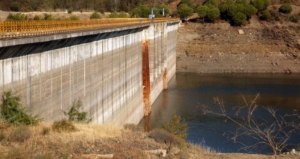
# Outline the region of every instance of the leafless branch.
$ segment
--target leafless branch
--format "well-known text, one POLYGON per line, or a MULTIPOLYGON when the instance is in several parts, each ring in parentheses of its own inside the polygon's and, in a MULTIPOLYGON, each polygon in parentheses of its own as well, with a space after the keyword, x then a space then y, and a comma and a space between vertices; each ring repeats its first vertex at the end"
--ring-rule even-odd
POLYGON ((210 114, 218 116, 224 117, 233 123, 238 126, 235 132, 231 132, 232 136, 231 138, 234 142, 242 144, 244 150, 250 150, 257 147, 263 146, 267 146, 271 148, 274 155, 281 154, 283 149, 289 145, 288 142, 293 135, 300 132, 300 123, 293 120, 300 117, 297 110, 295 110, 290 114, 279 115, 279 113, 274 108, 268 107, 263 107, 266 111, 269 116, 270 114, 273 120, 269 120, 264 116, 260 117, 254 116, 254 112, 259 108, 256 102, 259 98, 259 94, 257 94, 255 98, 249 102, 243 96, 244 106, 233 107, 234 112, 235 111, 234 115, 239 118, 235 118, 229 115, 227 111, 223 101, 218 98, 213 98, 214 104, 219 107, 219 111, 214 110, 210 107, 202 105, 204 115, 205 114, 210 114), (242 136, 251 138, 256 141, 253 145, 248 145, 242 142, 237 140, 237 138, 242 136), (246 116, 241 115, 243 110, 247 112, 246 116))

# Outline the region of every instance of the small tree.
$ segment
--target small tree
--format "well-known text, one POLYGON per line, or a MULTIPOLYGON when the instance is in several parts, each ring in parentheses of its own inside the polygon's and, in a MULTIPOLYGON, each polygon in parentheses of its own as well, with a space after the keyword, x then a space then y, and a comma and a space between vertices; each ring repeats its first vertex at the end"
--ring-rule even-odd
POLYGON ((144 5, 141 5, 137 7, 132 10, 132 16, 135 17, 142 17, 147 18, 149 15, 151 11, 150 12, 150 8, 144 5))
POLYGON ((9 14, 7 18, 8 21, 20 21, 27 20, 27 16, 23 14, 19 13, 15 14, 9 14))
POLYGON ((175 115, 177 114, 173 114, 172 118, 170 122, 167 122, 162 125, 163 129, 164 129, 177 136, 183 139, 186 139, 187 136, 188 126, 185 121, 180 118, 182 117, 175 115))
POLYGON ((202 105, 204 114, 212 114, 220 117, 224 117, 229 121, 233 123, 238 126, 235 132, 229 132, 231 139, 235 142, 242 144, 244 150, 250 150, 257 147, 270 147, 272 150, 274 155, 281 154, 282 150, 290 144, 288 142, 292 135, 299 133, 300 129, 300 123, 296 122, 294 119, 298 118, 299 114, 295 109, 291 114, 280 115, 277 111, 272 108, 268 107, 262 107, 267 112, 262 116, 257 116, 255 112, 259 107, 255 104, 259 96, 258 94, 252 101, 248 102, 243 97, 245 105, 233 108, 235 112, 234 115, 236 116, 229 115, 228 111, 225 106, 223 101, 217 98, 214 98, 214 103, 217 104, 220 109, 218 110, 214 110, 210 107, 202 105), (248 145, 238 140, 238 137, 249 137, 256 141, 253 145, 248 145), (268 115, 272 120, 266 120, 268 115))
POLYGON ((11 92, 4 92, 2 96, 2 103, 0 106, 1 117, 7 122, 16 125, 34 125, 38 124, 39 120, 37 116, 33 116, 28 114, 24 109, 20 108, 21 106, 20 99, 18 96, 14 96, 11 92))
POLYGON ((256 14, 258 10, 252 5, 246 5, 244 8, 244 14, 249 18, 253 15, 255 15, 256 14))
POLYGON ((204 24, 204 19, 207 15, 207 13, 209 9, 206 5, 200 5, 202 6, 198 6, 196 10, 197 13, 200 18, 203 18, 203 22, 204 24))
POLYGON ((180 6, 179 4, 178 10, 178 14, 179 14, 181 18, 186 19, 187 17, 192 15, 194 11, 193 12, 193 8, 190 7, 186 4, 181 4, 180 6))
POLYGON ((128 18, 128 14, 126 12, 122 11, 120 13, 119 11, 118 17, 121 18, 128 18))
POLYGON ((68 120, 72 122, 83 122, 87 123, 91 121, 92 120, 87 118, 87 114, 86 112, 82 112, 79 110, 83 105, 81 101, 81 100, 77 99, 79 100, 74 100, 74 101, 69 111, 68 112, 64 112, 64 114, 68 116, 68 120))
POLYGON ((233 17, 233 21, 235 25, 239 25, 239 26, 245 23, 247 19, 246 15, 240 12, 236 13, 233 17))
POLYGON ((220 10, 216 7, 212 7, 214 8, 210 8, 207 13, 207 17, 213 21, 218 18, 220 17, 220 10))
POLYGON ((20 6, 19 2, 12 2, 10 6, 10 9, 13 11, 20 11, 20 6))
POLYGON ((271 17, 271 13, 267 10, 265 10, 262 12, 262 16, 261 14, 260 19, 265 20, 269 20, 271 17))
POLYGON ((159 6, 158 4, 158 9, 162 10, 163 8, 164 10, 164 14, 167 15, 170 13, 169 7, 165 4, 160 4, 159 6))
POLYGON ((292 12, 292 8, 290 4, 289 3, 285 3, 279 8, 279 12, 281 12, 287 14, 291 13, 292 12))
POLYGON ((118 13, 116 12, 112 12, 109 16, 109 18, 118 18, 118 13))
POLYGON ((261 11, 267 8, 270 4, 270 0, 253 0, 252 3, 252 5, 260 11, 261 11))
POLYGON ((96 12, 92 13, 92 15, 90 17, 90 19, 101 19, 102 18, 100 14, 101 13, 96 12))

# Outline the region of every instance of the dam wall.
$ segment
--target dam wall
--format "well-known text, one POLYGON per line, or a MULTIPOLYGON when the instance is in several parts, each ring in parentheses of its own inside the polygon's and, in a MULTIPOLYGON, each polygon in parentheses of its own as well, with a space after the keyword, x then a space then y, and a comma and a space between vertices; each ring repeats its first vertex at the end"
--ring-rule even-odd
POLYGON ((63 113, 68 111, 76 100, 80 100, 83 104, 82 111, 87 112, 93 123, 100 124, 108 124, 121 125, 127 123, 138 123, 143 116, 147 114, 145 108, 151 110, 151 105, 159 94, 167 84, 167 81, 174 75, 176 66, 176 41, 178 22, 164 22, 151 24, 103 30, 68 33, 64 34, 1 40, 0 45, 0 94, 7 91, 11 91, 21 98, 22 106, 26 108, 31 114, 38 115, 44 120, 49 121, 59 120, 66 117, 63 113), (145 106, 145 87, 148 90, 150 105, 145 106), (146 87, 144 77, 146 75, 149 79, 149 88, 146 87), (143 55, 147 52, 147 56, 143 55), (148 72, 144 72, 148 68, 148 72))

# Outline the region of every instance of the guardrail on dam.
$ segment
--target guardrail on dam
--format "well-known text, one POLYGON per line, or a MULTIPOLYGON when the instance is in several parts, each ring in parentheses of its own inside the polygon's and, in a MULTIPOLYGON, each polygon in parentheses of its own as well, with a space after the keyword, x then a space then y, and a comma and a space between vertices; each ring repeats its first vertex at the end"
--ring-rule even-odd
POLYGON ((151 110, 151 105, 162 90, 167 87, 167 83, 175 73, 176 67, 176 52, 177 32, 179 21, 175 20, 171 21, 146 24, 140 24, 107 29, 90 30, 62 33, 50 35, 42 35, 31 37, 23 37, 12 39, 0 39, 0 95, 5 91, 11 91, 15 94, 21 97, 22 105, 28 109, 33 115, 38 115, 45 120, 50 121, 58 120, 65 117, 62 111, 68 111, 74 100, 80 99, 83 104, 83 111, 89 112, 88 113, 94 123, 103 124, 110 124, 121 125, 127 123, 138 123, 144 115, 148 115, 151 110))

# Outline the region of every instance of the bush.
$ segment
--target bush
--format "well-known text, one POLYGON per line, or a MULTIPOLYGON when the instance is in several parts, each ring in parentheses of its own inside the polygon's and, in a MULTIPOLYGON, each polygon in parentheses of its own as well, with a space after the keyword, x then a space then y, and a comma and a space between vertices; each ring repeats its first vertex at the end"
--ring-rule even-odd
POLYGON ((10 6, 11 11, 20 11, 20 4, 17 2, 12 2, 10 6))
POLYGON ((116 12, 112 12, 109 16, 109 18, 118 18, 118 13, 116 12))
POLYGON ((27 20, 27 16, 23 15, 25 14, 18 13, 16 14, 9 14, 7 18, 7 20, 12 21, 18 21, 27 20))
POLYGON ((54 20, 54 19, 51 14, 45 14, 44 16, 44 20, 54 20))
POLYGON ((80 20, 78 16, 73 15, 68 19, 73 20, 80 20))
POLYGON ((20 102, 20 98, 16 96, 12 95, 12 93, 10 92, 4 92, 2 96, 2 104, 0 105, 1 109, 1 115, 4 120, 9 123, 16 125, 37 125, 39 121, 40 120, 36 117, 38 116, 32 116, 28 114, 27 113, 24 109, 20 108, 21 104, 20 102))
POLYGON ((262 15, 260 17, 261 20, 269 20, 271 18, 271 14, 268 10, 264 10, 262 13, 262 15))
POLYGON ((298 23, 299 19, 299 15, 291 15, 289 18, 290 21, 296 23, 298 23))
POLYGON ((185 148, 186 147, 186 143, 184 139, 180 138, 169 132, 163 129, 155 129, 151 131, 150 131, 148 136, 153 139, 157 142, 160 143, 164 143, 169 145, 170 148, 173 145, 177 146, 181 148, 185 148))
POLYGON ((285 14, 288 14, 292 12, 292 8, 290 4, 289 3, 285 3, 279 8, 279 12, 281 12, 285 14))
POLYGON ((72 105, 69 111, 68 112, 64 112, 64 114, 68 116, 68 120, 72 122, 83 122, 87 123, 91 121, 92 120, 87 118, 87 113, 85 112, 80 112, 79 110, 82 106, 83 105, 81 101, 79 100, 75 100, 72 105))
POLYGON ((118 14, 119 19, 120 18, 128 18, 128 16, 126 12, 122 11, 118 14))
POLYGON ((233 22, 235 25, 239 25, 239 26, 245 23, 247 19, 246 15, 240 12, 236 13, 233 17, 233 22))
POLYGON ((167 122, 163 123, 162 128, 179 137, 179 138, 186 139, 187 136, 188 126, 185 121, 181 119, 181 117, 174 114, 172 117, 171 121, 169 122, 167 122))
POLYGON ((9 135, 8 140, 14 142, 23 142, 29 138, 30 138, 30 137, 32 133, 31 129, 27 126, 21 126, 17 128, 9 135))
POLYGON ((188 18, 187 17, 192 15, 194 11, 193 8, 190 7, 186 4, 181 4, 180 6, 179 4, 178 10, 177 10, 179 15, 181 16, 179 17, 186 19, 184 18, 188 18))
POLYGON ((218 18, 220 17, 220 10, 216 7, 212 7, 214 8, 210 8, 207 13, 207 17, 213 21, 218 18))
POLYGON ((196 10, 197 13, 200 18, 203 18, 207 16, 207 11, 210 9, 205 5, 201 5, 197 7, 196 10))
POLYGON ((55 121, 52 126, 53 131, 60 132, 73 132, 77 130, 75 126, 74 127, 73 123, 65 119, 63 119, 59 121, 55 121))
POLYGON ((94 12, 90 17, 90 19, 101 19, 102 17, 101 16, 98 12, 94 12))
POLYGON ((37 15, 35 15, 33 19, 34 20, 40 20, 41 18, 37 15))
POLYGON ((261 11, 267 8, 270 4, 270 0, 253 0, 252 3, 253 6, 259 10, 257 11, 261 11))
POLYGON ((134 132, 142 132, 143 130, 143 128, 137 125, 133 124, 126 124, 125 123, 124 128, 130 130, 134 132))
POLYGON ((165 16, 169 14, 170 12, 168 5, 164 4, 160 4, 159 6, 158 4, 158 9, 160 9, 160 10, 164 9, 164 12, 165 16))
POLYGON ((147 18, 151 12, 149 7, 148 7, 145 5, 141 5, 137 7, 135 7, 132 11, 132 16, 135 17, 142 17, 147 18))

